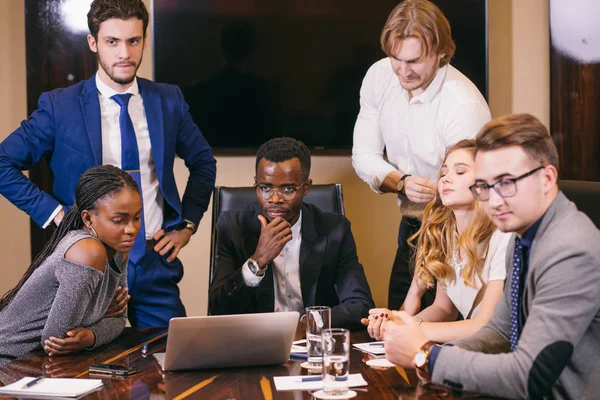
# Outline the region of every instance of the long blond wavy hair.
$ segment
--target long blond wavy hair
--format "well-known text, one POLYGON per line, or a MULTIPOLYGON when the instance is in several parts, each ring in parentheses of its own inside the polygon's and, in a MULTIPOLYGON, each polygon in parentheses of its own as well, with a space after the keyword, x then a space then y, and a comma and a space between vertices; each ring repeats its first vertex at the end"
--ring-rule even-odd
MULTIPOLYGON (((419 284, 429 288, 433 287, 436 280, 444 286, 451 284, 457 279, 455 271, 451 264, 455 252, 460 249, 460 253, 465 262, 461 276, 467 286, 477 288, 476 279, 483 285, 482 271, 489 244, 490 239, 496 228, 492 221, 487 217, 479 203, 473 199, 474 215, 468 227, 461 235, 457 237, 456 221, 453 210, 443 205, 438 194, 424 209, 422 226, 417 233, 409 238, 408 242, 415 252, 415 275, 418 279, 419 284)), ((465 139, 457 143, 446 151, 445 161, 451 152, 462 149, 467 150, 474 156, 476 149, 474 140, 465 139)), ((438 173, 438 180, 442 174, 438 173)))

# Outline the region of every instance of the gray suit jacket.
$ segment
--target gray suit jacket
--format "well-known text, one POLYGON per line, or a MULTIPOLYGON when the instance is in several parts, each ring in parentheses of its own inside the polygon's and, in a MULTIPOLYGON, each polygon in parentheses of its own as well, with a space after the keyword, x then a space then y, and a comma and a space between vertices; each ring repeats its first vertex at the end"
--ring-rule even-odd
POLYGON ((509 353, 510 319, 510 295, 514 241, 507 251, 507 279, 503 297, 497 306, 494 315, 488 324, 470 338, 455 343, 457 347, 443 347, 438 356, 433 371, 433 382, 456 388, 509 398, 523 398, 588 399, 597 398, 600 392, 600 232, 586 215, 582 213, 560 192, 547 211, 535 236, 530 251, 528 268, 522 301, 525 323, 515 352, 509 353))

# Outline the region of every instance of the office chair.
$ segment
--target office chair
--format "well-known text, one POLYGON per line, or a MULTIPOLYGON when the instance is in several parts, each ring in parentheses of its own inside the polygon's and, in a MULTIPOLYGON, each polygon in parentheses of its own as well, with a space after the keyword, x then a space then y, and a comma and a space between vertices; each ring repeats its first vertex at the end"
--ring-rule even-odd
POLYGON ((600 230, 600 182, 565 180, 560 180, 558 183, 559 187, 567 197, 567 198, 575 203, 578 209, 586 214, 600 230))
MULTIPOLYGON (((256 202, 256 187, 223 187, 216 186, 214 191, 212 216, 211 239, 210 264, 209 271, 209 284, 212 284, 214 274, 216 242, 216 231, 217 221, 221 212, 243 207, 249 203, 256 202)), ((310 192, 304 198, 304 202, 316 206, 323 211, 345 215, 345 211, 343 199, 342 185, 338 183, 336 184, 312 185, 310 192)))

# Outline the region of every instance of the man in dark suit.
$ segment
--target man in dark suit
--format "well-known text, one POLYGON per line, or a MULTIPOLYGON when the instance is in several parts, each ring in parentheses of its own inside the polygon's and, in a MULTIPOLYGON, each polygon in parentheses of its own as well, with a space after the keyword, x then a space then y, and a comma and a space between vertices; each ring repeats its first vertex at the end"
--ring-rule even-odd
MULTIPOLYGON (((88 46, 98 56, 99 71, 89 79, 67 88, 54 90, 41 95, 37 110, 0 144, 0 193, 26 213, 39 225, 45 228, 52 223, 59 225, 66 208, 73 206, 76 182, 81 174, 90 167, 106 164, 116 165, 128 171, 141 187, 143 200, 142 229, 129 255, 128 278, 130 300, 128 315, 133 326, 167 326, 170 318, 185 315, 177 284, 183 276, 183 267, 176 255, 188 243, 208 205, 215 179, 215 162, 208 144, 193 121, 180 90, 175 86, 156 83, 136 77, 146 43, 148 13, 142 0, 94 0, 88 14, 88 46), (30 182, 20 171, 29 169, 45 156, 54 177, 54 191, 49 195, 30 182), (190 172, 182 201, 179 196, 173 171, 175 154, 183 159, 190 172)), ((124 304, 128 297, 124 288, 114 296, 124 304)), ((118 215, 110 223, 120 224, 118 215)))
POLYGON ((303 314, 305 307, 319 305, 332 306, 332 327, 360 328, 360 318, 374 305, 362 265, 359 263, 349 221, 342 215, 323 212, 314 206, 303 203, 303 199, 311 189, 312 181, 309 177, 311 160, 309 151, 303 143, 290 138, 275 138, 263 144, 257 152, 255 184, 257 201, 241 209, 223 212, 217 223, 216 261, 213 284, 210 289, 210 310, 212 314, 227 314, 284 311, 297 311, 303 314))

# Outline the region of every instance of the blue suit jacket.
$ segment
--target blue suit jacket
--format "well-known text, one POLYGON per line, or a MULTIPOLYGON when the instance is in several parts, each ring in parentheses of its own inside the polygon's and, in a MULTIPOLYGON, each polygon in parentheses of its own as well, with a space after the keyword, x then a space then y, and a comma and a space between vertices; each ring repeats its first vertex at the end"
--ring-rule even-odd
MULTIPOLYGON (((100 105, 94 76, 73 86, 44 93, 40 97, 37 110, 0 144, 0 193, 26 213, 40 226, 44 224, 59 204, 70 206, 74 203, 75 188, 79 177, 88 168, 102 164, 102 141, 100 105), (53 196, 41 190, 22 174, 21 170, 28 170, 44 156, 47 157, 54 180, 53 196)), ((186 219, 198 224, 208 205, 215 179, 216 164, 208 144, 193 121, 181 92, 177 86, 157 83, 137 77, 140 92, 144 103, 156 172, 165 203, 164 228, 171 228, 186 219), (190 173, 182 201, 179 197, 173 171, 175 154, 184 159, 190 173)))
MULTIPOLYGON (((332 307, 331 320, 333 327, 364 328, 360 321, 374 305, 368 283, 362 266, 359 262, 349 221, 342 215, 324 212, 313 205, 303 203, 302 208, 301 246, 300 253, 300 276, 302 297, 305 307, 319 305, 332 307)), ((257 216, 261 213, 258 205, 254 203, 242 209, 222 212, 217 222, 216 255, 214 276, 209 295, 209 307, 211 314, 235 314, 269 312, 274 312, 274 302, 273 265, 269 267, 264 278, 257 287, 247 287, 242 274, 242 266, 255 252, 261 232, 261 226, 257 216)))

